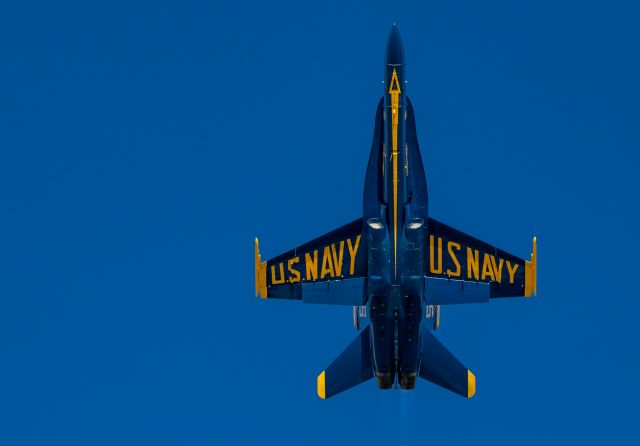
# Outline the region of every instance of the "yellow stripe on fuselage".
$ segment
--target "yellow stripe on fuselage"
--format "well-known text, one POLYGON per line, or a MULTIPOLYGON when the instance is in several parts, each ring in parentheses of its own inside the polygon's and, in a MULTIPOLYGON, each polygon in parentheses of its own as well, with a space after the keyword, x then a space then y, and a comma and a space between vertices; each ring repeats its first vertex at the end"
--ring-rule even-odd
POLYGON ((401 92, 400 86, 396 70, 394 69, 390 86, 389 93, 391 97, 392 119, 392 148, 393 170, 393 190, 394 198, 393 202, 394 212, 394 277, 397 277, 397 239, 398 195, 398 137, 399 109, 399 96, 401 92))

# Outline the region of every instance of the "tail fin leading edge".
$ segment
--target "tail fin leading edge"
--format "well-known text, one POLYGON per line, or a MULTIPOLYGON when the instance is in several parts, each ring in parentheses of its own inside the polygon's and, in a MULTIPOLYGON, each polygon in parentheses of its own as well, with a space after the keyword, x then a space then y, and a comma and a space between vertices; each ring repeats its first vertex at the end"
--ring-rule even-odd
POLYGON ((475 375, 470 371, 423 325, 422 328, 422 360, 419 372, 420 377, 440 386, 452 391, 464 397, 469 398, 473 397, 476 392, 476 388, 475 375))
POLYGON ((373 378, 373 371, 370 341, 370 326, 367 326, 331 364, 328 368, 321 373, 317 378, 317 392, 319 397, 323 399, 329 398, 335 395, 373 378))

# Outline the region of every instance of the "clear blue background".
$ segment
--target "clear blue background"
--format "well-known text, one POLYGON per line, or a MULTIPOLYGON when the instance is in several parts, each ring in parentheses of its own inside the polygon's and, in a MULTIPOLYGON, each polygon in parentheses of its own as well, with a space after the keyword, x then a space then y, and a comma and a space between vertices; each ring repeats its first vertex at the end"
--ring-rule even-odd
POLYGON ((638 367, 638 230, 639 10, 630 2, 534 1, 354 2, 100 2, 3 4, 0 17, 0 444, 378 444, 395 440, 424 444, 483 444, 634 443, 637 439, 638 367), (440 338, 477 375, 477 396, 468 401, 423 381, 414 392, 379 392, 371 381, 326 402, 316 398, 315 378, 354 337, 350 309, 264 301, 253 297, 253 237, 259 234, 267 258, 360 216, 363 176, 370 149, 375 106, 382 93, 382 63, 387 35, 393 20, 399 23, 408 62, 408 91, 416 110, 419 139, 428 176, 432 216, 521 256, 529 255, 533 233, 539 238, 538 298, 444 308, 440 338))

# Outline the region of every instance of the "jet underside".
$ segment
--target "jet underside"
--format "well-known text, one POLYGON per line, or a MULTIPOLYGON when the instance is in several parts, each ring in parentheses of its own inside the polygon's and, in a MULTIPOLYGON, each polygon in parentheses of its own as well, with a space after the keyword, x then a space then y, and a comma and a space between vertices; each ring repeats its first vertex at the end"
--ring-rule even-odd
POLYGON ((306 303, 348 305, 353 307, 354 325, 360 330, 360 318, 368 319, 357 337, 318 378, 318 396, 327 398, 374 377, 380 389, 390 389, 396 384, 407 390, 415 387, 418 376, 466 397, 475 395, 475 376, 437 340, 433 333, 439 326, 441 305, 487 302, 495 298, 535 295, 537 257, 535 239, 531 261, 523 260, 429 217, 426 178, 417 138, 414 110, 406 92, 404 51, 398 30, 394 24, 388 40, 385 62, 384 94, 377 107, 372 147, 365 178, 362 217, 322 236, 266 261, 261 260, 256 238, 256 291, 261 297, 300 300, 306 303))

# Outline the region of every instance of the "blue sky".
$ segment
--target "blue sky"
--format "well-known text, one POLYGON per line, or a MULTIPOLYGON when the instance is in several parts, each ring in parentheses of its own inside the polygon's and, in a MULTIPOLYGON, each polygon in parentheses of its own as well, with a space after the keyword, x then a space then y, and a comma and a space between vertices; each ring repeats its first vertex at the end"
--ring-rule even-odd
POLYGON ((632 443, 636 437, 638 385, 637 192, 640 34, 633 2, 480 2, 181 2, 20 3, 0 8, 0 444, 351 444, 395 441, 446 444, 632 443), (477 376, 477 396, 469 401, 422 381, 414 392, 379 392, 372 381, 325 402, 315 396, 315 378, 354 337, 350 309, 261 301, 253 296, 253 236, 260 235, 263 254, 269 257, 358 217, 377 101, 381 95, 382 63, 387 32, 394 21, 399 24, 407 59, 408 93, 414 103, 433 216, 522 257, 528 255, 534 233, 539 239, 538 298, 443 308, 440 338, 477 376))

